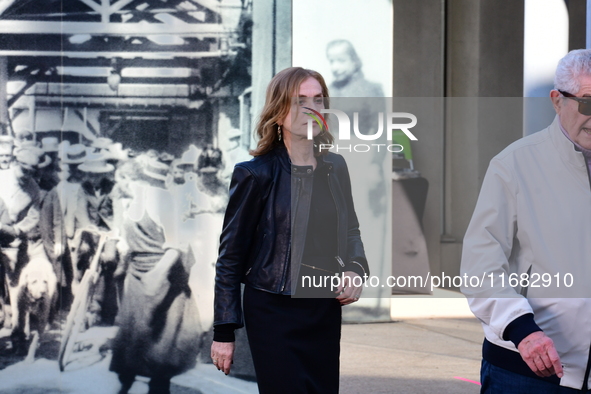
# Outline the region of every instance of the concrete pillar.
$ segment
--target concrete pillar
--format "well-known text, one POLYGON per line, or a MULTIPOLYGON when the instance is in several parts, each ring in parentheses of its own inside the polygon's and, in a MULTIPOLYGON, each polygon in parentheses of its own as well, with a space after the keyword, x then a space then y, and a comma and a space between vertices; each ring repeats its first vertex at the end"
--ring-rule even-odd
POLYGON ((446 101, 444 226, 442 238, 441 269, 452 274, 458 273, 462 240, 472 214, 483 178, 491 158, 512 142, 522 136, 523 90, 523 55, 524 7, 523 0, 448 0, 447 8, 446 73, 446 95, 452 97, 446 101))
POLYGON ((587 0, 568 0, 566 2, 569 20, 569 41, 568 46, 569 50, 586 48, 586 29, 587 7, 587 0))
POLYGON ((394 0, 394 48, 393 93, 394 97, 442 97, 444 93, 444 81, 443 77, 444 67, 444 22, 445 0, 424 0, 418 1, 394 0))
POLYGON ((491 158, 511 142, 521 137, 522 129, 523 50, 524 12, 523 0, 426 0, 418 1, 394 0, 394 97, 429 97, 442 99, 423 99, 422 106, 428 106, 432 116, 423 116, 416 128, 419 141, 412 144, 415 167, 429 182, 429 190, 423 222, 432 274, 444 272, 449 275, 459 272, 461 242, 472 213, 484 174, 491 158), (477 97, 489 98, 487 103, 473 99, 477 97), (443 96, 456 98, 443 101, 443 96), (512 97, 499 100, 494 97, 512 97))
POLYGON ((420 122, 417 126, 418 141, 411 143, 415 168, 429 181, 429 187, 423 221, 423 226, 429 257, 431 271, 434 275, 440 272, 440 237, 442 233, 442 207, 444 148, 444 113, 443 98, 444 94, 445 0, 424 0, 418 1, 394 0, 394 52, 393 85, 394 97, 413 97, 436 98, 415 100, 395 99, 401 103, 408 102, 410 107, 418 108, 430 115, 420 117, 420 122))
POLYGON ((446 96, 455 97, 522 97, 524 5, 522 0, 448 0, 447 7, 446 75, 447 79, 446 96))

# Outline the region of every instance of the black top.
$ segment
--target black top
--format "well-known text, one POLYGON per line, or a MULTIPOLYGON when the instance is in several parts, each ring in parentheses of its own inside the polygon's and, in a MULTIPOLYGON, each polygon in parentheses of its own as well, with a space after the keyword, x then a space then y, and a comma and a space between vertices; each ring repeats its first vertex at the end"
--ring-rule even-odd
POLYGON ((304 248, 296 291, 294 296, 300 298, 336 298, 330 277, 339 272, 339 265, 335 257, 338 253, 338 242, 337 238, 338 218, 336 205, 328 181, 329 173, 327 164, 319 161, 319 165, 314 172, 313 183, 310 206, 310 210, 304 248))
POLYGON ((302 263, 309 265, 316 265, 327 270, 334 272, 338 271, 338 265, 335 257, 337 254, 337 215, 336 206, 328 182, 328 175, 327 166, 324 162, 323 165, 318 167, 314 172, 314 177, 307 233, 304 249, 302 263))

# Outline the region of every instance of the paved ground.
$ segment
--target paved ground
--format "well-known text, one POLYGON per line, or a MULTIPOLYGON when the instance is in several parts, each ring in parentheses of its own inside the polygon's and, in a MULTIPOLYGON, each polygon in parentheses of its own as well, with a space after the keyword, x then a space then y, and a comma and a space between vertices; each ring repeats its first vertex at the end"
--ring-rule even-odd
POLYGON ((469 381, 479 381, 479 373, 481 346, 483 336, 480 324, 474 319, 440 319, 409 320, 391 323, 343 326, 341 361, 341 394, 364 393, 401 393, 475 394, 479 392, 480 385, 469 381))
MULTIPOLYGON (((479 324, 474 318, 436 318, 432 319, 412 319, 388 323, 360 324, 347 324, 343 326, 341 364, 341 394, 363 393, 400 393, 477 394, 480 386, 469 381, 478 381, 482 332, 479 324)), ((17 362, 0 371, 0 393, 78 393, 93 394, 116 393, 118 386, 116 375, 108 371, 110 353, 96 343, 95 350, 90 350, 76 363, 69 365, 66 372, 60 374, 55 359, 39 358, 32 364, 17 362)), ((225 376, 209 364, 201 364, 195 369, 175 378, 173 382, 172 392, 178 394, 239 394, 257 393, 256 384, 225 376)), ((138 394, 147 392, 146 380, 137 380, 130 393, 138 394)), ((107 339, 115 334, 112 328, 102 328, 102 334, 93 333, 94 337, 101 336, 107 339)))

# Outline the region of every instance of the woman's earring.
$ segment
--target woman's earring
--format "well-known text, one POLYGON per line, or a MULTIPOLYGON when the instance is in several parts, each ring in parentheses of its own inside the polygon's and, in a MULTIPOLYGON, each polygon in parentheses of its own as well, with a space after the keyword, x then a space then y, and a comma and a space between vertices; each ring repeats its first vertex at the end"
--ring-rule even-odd
POLYGON ((278 125, 278 140, 281 141, 282 139, 282 134, 281 125, 278 125))

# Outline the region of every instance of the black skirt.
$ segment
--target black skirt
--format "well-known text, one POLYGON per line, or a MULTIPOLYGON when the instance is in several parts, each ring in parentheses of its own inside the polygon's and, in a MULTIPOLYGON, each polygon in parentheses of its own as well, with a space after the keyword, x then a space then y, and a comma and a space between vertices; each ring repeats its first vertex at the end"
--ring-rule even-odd
POLYGON ((339 367, 341 324, 341 306, 335 298, 295 298, 254 289, 247 285, 244 292, 244 302, 243 306, 247 333, 253 359, 260 394, 292 393, 321 394, 339 393, 339 367))

